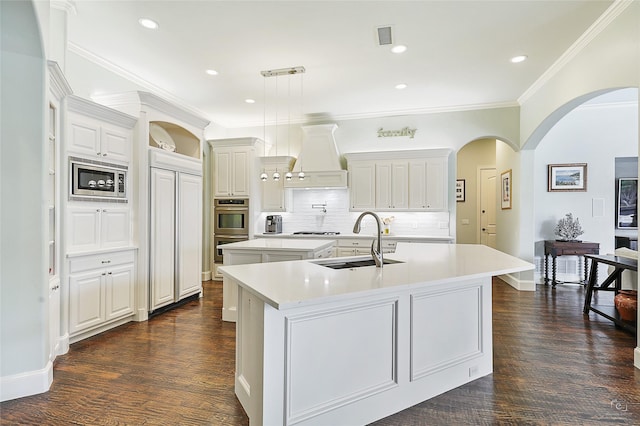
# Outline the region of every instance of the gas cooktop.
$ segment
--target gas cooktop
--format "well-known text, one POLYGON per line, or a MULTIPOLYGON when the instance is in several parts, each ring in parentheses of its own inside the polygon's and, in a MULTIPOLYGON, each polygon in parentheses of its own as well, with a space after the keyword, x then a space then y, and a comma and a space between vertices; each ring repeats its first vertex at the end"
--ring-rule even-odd
POLYGON ((297 232, 293 232, 293 235, 339 235, 340 233, 341 232, 325 231, 322 232, 318 231, 299 231, 297 232))

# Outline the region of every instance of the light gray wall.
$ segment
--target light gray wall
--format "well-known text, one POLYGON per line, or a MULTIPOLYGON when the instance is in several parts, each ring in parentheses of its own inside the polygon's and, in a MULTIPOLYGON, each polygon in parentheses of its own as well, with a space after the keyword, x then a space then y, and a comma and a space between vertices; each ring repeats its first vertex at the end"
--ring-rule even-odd
POLYGON ((44 241, 45 164, 44 158, 46 91, 46 66, 37 18, 33 4, 25 1, 1 1, 0 6, 0 42, 2 59, 0 72, 1 104, 0 192, 1 196, 0 218, 0 378, 21 373, 44 370, 48 360, 48 285, 44 241))

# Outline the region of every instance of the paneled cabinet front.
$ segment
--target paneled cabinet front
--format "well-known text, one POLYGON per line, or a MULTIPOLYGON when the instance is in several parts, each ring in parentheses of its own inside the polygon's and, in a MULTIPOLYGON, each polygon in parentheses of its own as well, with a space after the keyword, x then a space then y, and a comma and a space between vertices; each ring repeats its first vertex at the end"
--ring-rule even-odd
POLYGON ((182 298, 201 291, 201 261, 202 185, 202 177, 158 168, 151 168, 150 241, 150 290, 151 298, 149 310, 152 311, 163 306, 176 302, 182 298))
POLYGON ((130 209, 126 207, 119 207, 115 204, 104 204, 82 203, 82 205, 68 207, 68 229, 67 248, 69 252, 74 252, 128 246, 130 242, 130 209))
POLYGON ((68 125, 69 131, 68 146, 68 150, 92 158, 100 158, 106 160, 114 160, 122 162, 128 162, 130 157, 131 143, 131 131, 129 130, 105 123, 102 123, 98 120, 86 117, 76 114, 70 113, 68 125))
POLYGON ((69 331, 71 336, 108 324, 113 321, 133 315, 135 303, 134 294, 135 256, 133 251, 129 250, 120 252, 74 257, 69 262, 69 331))
POLYGON ((247 197, 250 195, 249 172, 249 162, 251 154, 247 149, 221 148, 216 148, 214 155, 215 181, 214 186, 214 196, 219 197, 247 197))
POLYGON ((444 211, 448 208, 447 198, 448 154, 444 152, 433 153, 426 151, 407 151, 372 153, 359 153, 347 154, 349 174, 350 208, 353 211, 371 210, 375 209, 389 211, 395 210, 406 211, 444 211))

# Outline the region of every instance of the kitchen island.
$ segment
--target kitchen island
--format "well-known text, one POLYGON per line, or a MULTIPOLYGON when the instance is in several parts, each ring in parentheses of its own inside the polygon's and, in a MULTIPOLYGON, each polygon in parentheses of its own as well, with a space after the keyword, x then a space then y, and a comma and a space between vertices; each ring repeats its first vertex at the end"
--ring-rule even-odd
MULTIPOLYGON (((223 252, 223 265, 239 265, 255 263, 266 263, 308 259, 330 258, 335 241, 331 240, 305 239, 274 239, 256 239, 226 244, 219 246, 223 252)), ((237 306, 238 294, 237 285, 223 277, 223 300, 222 317, 223 321, 236 322, 237 306)))
POLYGON ((353 425, 366 424, 404 409, 492 372, 492 337, 491 282, 492 276, 533 269, 532 264, 481 245, 430 244, 413 244, 403 247, 399 245, 397 253, 386 255, 386 259, 396 261, 379 269, 374 266, 334 269, 328 264, 350 260, 362 260, 368 257, 341 258, 221 267, 222 275, 239 286, 238 320, 236 330, 236 374, 235 393, 249 416, 251 425, 353 425))

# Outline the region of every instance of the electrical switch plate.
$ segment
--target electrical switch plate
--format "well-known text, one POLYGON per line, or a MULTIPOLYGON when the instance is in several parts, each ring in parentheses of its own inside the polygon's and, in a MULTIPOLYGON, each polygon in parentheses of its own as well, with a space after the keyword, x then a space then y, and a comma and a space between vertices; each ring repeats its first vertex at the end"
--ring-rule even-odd
POLYGON ((462 219, 461 222, 462 225, 469 225, 470 223, 469 219, 462 219))

